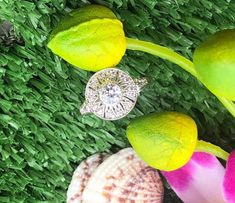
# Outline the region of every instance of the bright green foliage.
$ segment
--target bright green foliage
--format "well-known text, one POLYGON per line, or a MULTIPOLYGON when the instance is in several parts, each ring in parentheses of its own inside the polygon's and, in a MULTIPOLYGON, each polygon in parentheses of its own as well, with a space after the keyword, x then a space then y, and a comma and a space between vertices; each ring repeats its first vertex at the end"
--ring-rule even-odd
MULTIPOLYGON (((25 45, 14 44, 10 47, 5 47, 4 43, 0 43, 0 160, 0 202, 54 202, 65 202, 65 193, 73 171, 80 161, 87 156, 96 152, 114 150, 126 146, 125 129, 132 118, 155 111, 172 110, 184 112, 194 118, 199 128, 200 139, 202 138, 230 150, 235 147, 235 121, 211 93, 196 80, 176 65, 145 53, 129 51, 123 59, 119 67, 134 76, 145 76, 149 78, 150 84, 143 92, 138 100, 137 106, 127 118, 114 122, 105 122, 92 116, 80 116, 79 108, 84 99, 84 91, 85 85, 92 73, 75 69, 70 65, 53 54, 46 46, 50 33, 64 14, 89 2, 88 1, 68 0, 23 0, 0 0, 0 21, 7 20, 11 21, 14 25, 17 35, 24 40, 25 45)), ((226 28, 234 28, 235 10, 235 1, 215 0, 98 0, 92 3, 102 4, 111 8, 123 22, 126 36, 138 38, 158 43, 169 47, 190 58, 195 47, 210 34, 218 30, 226 28)))

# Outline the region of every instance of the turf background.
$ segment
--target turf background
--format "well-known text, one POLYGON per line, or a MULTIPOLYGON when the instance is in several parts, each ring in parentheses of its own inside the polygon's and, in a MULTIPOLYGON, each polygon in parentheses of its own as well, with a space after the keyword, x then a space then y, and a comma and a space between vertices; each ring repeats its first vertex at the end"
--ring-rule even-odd
POLYGON ((84 91, 85 85, 92 73, 76 69, 50 52, 46 46, 49 34, 61 17, 72 9, 90 3, 102 4, 111 8, 124 23, 125 32, 128 37, 137 38, 158 43, 169 47, 189 58, 192 58, 192 53, 196 46, 210 34, 222 29, 235 27, 235 0, 98 0, 94 1, 62 0, 0 0, 0 22, 9 21, 13 24, 18 40, 7 43, 7 37, 0 38, 0 198, 0 202, 64 202, 66 190, 73 171, 80 161, 91 154, 104 151, 115 151, 128 145, 125 135, 125 129, 131 119, 140 115, 167 110, 174 110, 186 113, 194 118, 199 126, 199 137, 218 145, 229 151, 235 148, 235 121, 214 96, 194 78, 174 64, 144 53, 127 51, 119 67, 135 77, 149 77, 150 83, 141 95, 135 108, 127 118, 113 122, 102 121, 92 116, 81 116, 78 111, 84 98, 84 91))

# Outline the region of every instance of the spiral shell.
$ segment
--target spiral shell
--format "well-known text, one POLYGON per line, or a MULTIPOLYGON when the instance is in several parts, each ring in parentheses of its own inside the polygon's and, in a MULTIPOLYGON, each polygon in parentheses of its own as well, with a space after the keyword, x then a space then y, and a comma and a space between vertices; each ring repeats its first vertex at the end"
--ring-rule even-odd
POLYGON ((104 161, 95 171, 92 175, 83 193, 82 198, 82 203, 150 203, 158 203, 162 202, 163 198, 164 189, 160 177, 156 169, 151 168, 144 163, 135 153, 132 148, 126 148, 111 156, 104 161))
POLYGON ((81 201, 82 193, 87 184, 88 181, 90 177, 97 168, 103 161, 107 156, 108 155, 100 154, 95 154, 84 161, 78 166, 73 175, 72 180, 68 188, 67 195, 67 203, 80 203, 81 201))

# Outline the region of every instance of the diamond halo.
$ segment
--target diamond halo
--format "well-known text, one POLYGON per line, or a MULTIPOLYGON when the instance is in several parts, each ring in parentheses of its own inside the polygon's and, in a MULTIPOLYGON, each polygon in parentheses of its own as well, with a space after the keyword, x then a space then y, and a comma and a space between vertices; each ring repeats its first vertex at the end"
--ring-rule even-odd
POLYGON ((134 80, 126 73, 116 68, 109 68, 100 71, 94 74, 90 79, 87 84, 85 92, 86 101, 85 101, 80 110, 82 114, 88 113, 92 113, 102 119, 107 120, 117 120, 122 118, 126 116, 134 107, 136 103, 141 87, 147 83, 147 79, 134 80))

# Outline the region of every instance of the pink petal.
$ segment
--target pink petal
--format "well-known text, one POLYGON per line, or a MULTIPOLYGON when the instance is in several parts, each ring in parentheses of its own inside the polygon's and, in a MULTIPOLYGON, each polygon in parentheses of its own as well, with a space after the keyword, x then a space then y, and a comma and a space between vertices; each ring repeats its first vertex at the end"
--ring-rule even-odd
POLYGON ((230 155, 227 162, 225 173, 223 185, 224 199, 225 197, 226 202, 231 203, 235 203, 235 151, 233 151, 230 155))
POLYGON ((215 156, 210 155, 206 153, 198 152, 193 154, 193 155, 190 161, 184 166, 174 171, 168 172, 161 172, 166 178, 168 182, 179 197, 186 203, 223 203, 225 202, 223 198, 222 189, 223 180, 224 174, 224 168, 220 163, 215 156))

